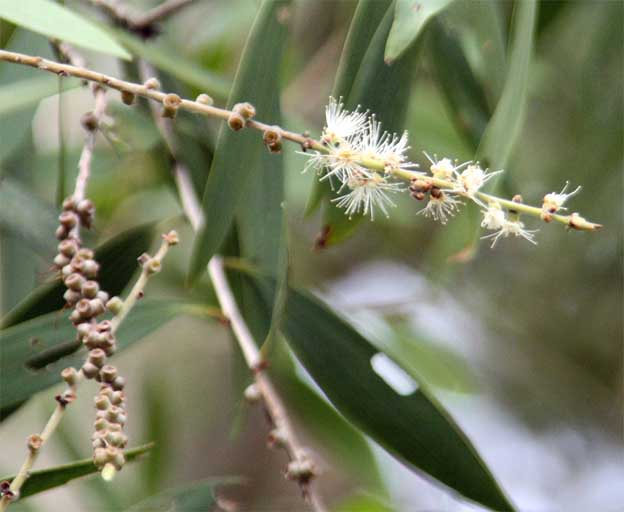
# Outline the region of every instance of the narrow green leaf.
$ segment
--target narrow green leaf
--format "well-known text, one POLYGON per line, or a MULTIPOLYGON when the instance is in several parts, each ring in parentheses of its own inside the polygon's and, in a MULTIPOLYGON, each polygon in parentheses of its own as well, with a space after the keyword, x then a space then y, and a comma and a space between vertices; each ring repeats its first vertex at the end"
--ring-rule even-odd
POLYGON ((511 45, 511 54, 509 58, 508 72, 501 98, 483 136, 478 152, 478 157, 494 169, 500 169, 506 166, 510 155, 522 127, 528 102, 528 88, 529 68, 531 61, 537 16, 537 0, 527 0, 515 3, 513 22, 513 41, 511 45))
MULTIPOLYGON (((98 468, 94 464, 91 458, 77 461, 67 464, 31 472, 30 476, 23 486, 20 493, 20 498, 24 498, 61 486, 75 479, 90 475, 99 472, 98 468)), ((149 443, 130 449, 123 451, 127 462, 132 462, 138 459, 152 449, 154 443, 149 443)), ((6 480, 11 481, 15 476, 0 478, 2 481, 6 480)))
POLYGON ((215 477, 167 490, 146 499, 126 510, 126 512, 143 512, 147 511, 154 512, 193 512, 214 510, 217 500, 216 489, 220 486, 238 484, 242 483, 242 479, 237 477, 215 477))
MULTIPOLYGON (((101 266, 99 277, 100 287, 112 296, 120 294, 126 286, 138 268, 136 258, 148 250, 153 239, 154 231, 154 223, 147 223, 125 231, 105 242, 95 250, 95 257, 101 266)), ((0 328, 7 328, 11 326, 50 312, 61 310, 64 306, 63 294, 65 289, 64 285, 59 279, 41 285, 5 315, 0 322, 0 328)), ((47 231, 47 238, 52 239, 50 234, 55 231, 56 222, 51 230, 47 231)), ((53 246, 47 248, 47 253, 53 255, 53 246)), ((0 218, 4 205, 0 202, 0 218)), ((0 185, 0 199, 2 198, 2 185, 0 185)))
MULTIPOLYGON (((370 43, 383 19, 391 4, 391 0, 360 0, 354 13, 341 55, 331 96, 347 99, 370 43)), ((315 181, 306 205, 305 216, 310 215, 321 205, 322 201, 330 192, 329 185, 325 182, 315 181)))
POLYGON ((428 21, 450 5, 455 0, 396 0, 395 7, 394 21, 386 42, 385 51, 385 58, 387 62, 392 62, 402 55, 417 39, 428 21))
POLYGON ((11 177, 5 177, 0 183, 0 229, 21 239, 36 251, 53 254, 54 246, 54 233, 58 225, 57 214, 53 208, 34 195, 25 187, 11 177))
MULTIPOLYGON (((85 356, 80 350, 80 344, 75 341, 75 329, 69 321, 68 314, 50 313, 5 329, 1 333, 0 356, 0 417, 4 418, 7 411, 36 393, 61 381, 60 371, 67 366, 80 366, 85 356)), ((146 300, 138 305, 122 324, 117 335, 119 351, 124 349, 140 340, 176 316, 182 314, 195 312, 193 304, 170 300, 146 300)))
POLYGON ((72 10, 66 8, 50 0, 0 0, 0 17, 18 25, 51 38, 63 40, 84 48, 112 55, 124 59, 130 59, 131 55, 109 35, 101 29, 72 10))
MULTIPOLYGON (((417 44, 391 64, 384 63, 384 46, 392 23, 393 15, 392 9, 388 9, 373 38, 362 60, 346 102, 347 108, 354 109, 358 106, 375 114, 377 120, 381 121, 384 130, 401 133, 404 126, 410 94, 412 79, 416 64, 415 57, 419 49, 417 44)), ((359 222, 367 218, 364 214, 351 217, 346 216, 343 209, 337 207, 331 200, 337 197, 337 192, 329 190, 325 200, 325 207, 323 221, 323 230, 328 234, 324 238, 324 246, 335 244, 349 237, 355 230, 359 222)))
MULTIPOLYGON (((195 239, 189 277, 194 282, 204 271, 207 263, 214 253, 219 250, 226 236, 243 197, 246 184, 256 170, 256 164, 265 150, 260 134, 253 130, 243 130, 238 133, 232 132, 224 122, 221 129, 211 170, 204 193, 202 206, 205 222, 195 239)), ((279 19, 278 11, 289 2, 265 0, 261 5, 244 50, 228 104, 230 108, 237 102, 250 101, 259 113, 272 112, 278 101, 278 88, 281 59, 287 28, 279 19)), ((274 119, 268 115, 267 121, 272 124, 274 119)))
MULTIPOLYGON (((283 331, 294 353, 340 413, 410 468, 421 470, 466 498, 495 510, 510 511, 515 510, 472 445, 448 413, 429 391, 419 383, 413 382, 397 363, 392 361, 349 325, 317 299, 303 292, 290 288, 283 331), (401 375, 410 389, 390 384, 391 376, 401 375), (381 358, 386 370, 376 370, 372 367, 381 358)), ((269 291, 273 285, 269 280, 257 278, 255 283, 265 291, 269 291)))
POLYGON ((200 66, 183 56, 174 53, 163 45, 152 42, 146 43, 139 38, 121 30, 108 29, 131 53, 145 60, 160 70, 169 73, 185 84, 205 92, 216 98, 222 99, 227 98, 232 84, 226 79, 200 66))

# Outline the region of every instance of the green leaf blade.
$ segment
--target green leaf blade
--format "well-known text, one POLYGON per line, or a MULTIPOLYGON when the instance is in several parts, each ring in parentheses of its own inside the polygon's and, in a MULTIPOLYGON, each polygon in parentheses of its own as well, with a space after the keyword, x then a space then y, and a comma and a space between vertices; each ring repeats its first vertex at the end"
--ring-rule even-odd
MULTIPOLYGON (((260 134, 254 130, 244 129, 236 134, 223 124, 220 133, 211 170, 204 193, 202 205, 205 220, 195 239, 189 279, 192 283, 203 273, 209 260, 219 249, 225 239, 243 197, 247 182, 256 167, 256 163, 265 149, 260 134)), ((287 28, 278 20, 278 10, 289 3, 288 1, 263 1, 244 50, 228 104, 230 108, 237 102, 249 100, 260 114, 271 112, 279 101, 278 88, 279 71, 287 28)), ((272 123, 276 120, 268 117, 267 122, 272 123)))
POLYGON ((385 47, 385 59, 388 63, 392 62, 401 56, 417 39, 422 32, 428 21, 449 6, 455 0, 396 0, 395 7, 394 20, 385 47))
POLYGON ((87 49, 109 54, 116 57, 128 60, 132 57, 127 51, 108 34, 97 26, 71 10, 49 0, 0 0, 0 17, 15 24, 51 38, 63 40, 77 45, 87 49))

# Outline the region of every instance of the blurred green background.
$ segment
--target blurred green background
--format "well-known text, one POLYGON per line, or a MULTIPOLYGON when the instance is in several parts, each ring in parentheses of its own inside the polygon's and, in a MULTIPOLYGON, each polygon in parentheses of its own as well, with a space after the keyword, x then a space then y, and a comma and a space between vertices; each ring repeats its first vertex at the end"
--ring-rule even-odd
MULTIPOLYGON (((350 239, 321 251, 312 249, 321 224, 319 213, 306 218, 303 211, 315 177, 300 172, 306 159, 285 146, 286 192, 293 281, 316 291, 380 344, 391 349, 428 384, 461 424, 521 511, 619 511, 624 500, 622 368, 623 315, 622 218, 624 3, 608 1, 541 1, 529 76, 527 112, 500 186, 503 194, 521 193, 527 202, 538 204, 545 193, 559 190, 566 181, 584 188, 568 206, 606 227, 598 233, 569 232, 556 225, 540 225, 537 247, 516 239, 503 240, 493 252, 483 243, 474 259, 459 264, 452 258, 474 231, 476 219, 463 214, 444 227, 415 214, 421 206, 405 196, 387 218, 363 222, 350 239)), ((115 363, 128 378, 131 444, 154 441, 158 444, 151 456, 126 468, 112 486, 89 478, 37 496, 12 508, 19 510, 121 510, 156 492, 208 478, 233 477, 217 491, 223 510, 305 510, 295 486, 283 480, 284 453, 266 450, 266 423, 261 412, 241 403, 241 391, 250 380, 236 345, 220 323, 181 316, 118 356, 115 363)), ((36 92, 15 90, 2 101, 17 103, 20 94, 43 98, 13 110, 0 105, 0 164, 3 188, 9 183, 27 195, 4 214, 0 235, 1 311, 5 313, 48 277, 55 241, 45 242, 46 226, 54 225, 59 165, 67 176, 66 191, 71 187, 82 143, 80 116, 92 106, 90 93, 67 80, 40 81, 41 73, 2 63, 0 69, 1 91, 20 79, 38 80, 36 92)), ((166 263, 162 276, 150 283, 149 297, 204 297, 211 293, 206 280, 190 291, 184 285, 193 234, 181 219, 164 146, 146 110, 126 108, 110 93, 111 135, 98 138, 89 193, 99 210, 93 239, 101 241, 138 224, 155 221, 178 228, 183 244, 166 263)), ((302 432, 322 461, 321 491, 338 510, 477 511, 477 507, 460 503, 374 447, 375 468, 363 442, 341 423, 316 402, 298 400, 307 376, 284 359, 278 380, 302 432)), ((436 62, 440 57, 436 34, 440 27, 458 40, 493 109, 501 86, 496 63, 505 65, 506 49, 486 34, 482 1, 457 0, 425 30, 414 53, 406 125, 410 135, 412 159, 425 165, 422 151, 464 160, 473 158, 476 150, 436 62)), ((318 135, 355 1, 295 1, 286 14, 291 31, 281 78, 284 126, 318 135)), ((258 5, 252 0, 200 0, 167 22, 151 50, 194 62, 218 76, 227 91, 258 5)), ((38 464, 38 468, 90 456, 91 400, 85 392, 38 464)), ((2 424, 1 473, 13 472, 24 451, 22 440, 49 415, 51 393, 46 390, 2 424)), ((176 125, 193 168, 207 171, 219 124, 182 115, 176 125)), ((51 56, 45 38, 1 23, 0 43, 16 51, 51 56)), ((85 51, 92 68, 119 75, 129 71, 109 58, 85 51)), ((162 67, 165 87, 190 98, 199 92, 162 67)), ((494 2, 502 24, 503 45, 508 38, 513 2, 494 2)), ((65 3, 96 19, 99 13, 69 0, 65 3)), ((132 2, 139 9, 151 2, 132 2)))

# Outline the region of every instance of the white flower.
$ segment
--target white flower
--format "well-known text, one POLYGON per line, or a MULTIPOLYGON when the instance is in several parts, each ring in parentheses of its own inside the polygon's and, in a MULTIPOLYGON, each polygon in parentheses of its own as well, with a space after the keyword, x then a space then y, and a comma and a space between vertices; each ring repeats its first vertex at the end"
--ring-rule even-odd
POLYGON ((400 184, 389 182, 383 177, 378 174, 368 175, 358 175, 354 174, 341 188, 348 187, 351 191, 332 200, 339 207, 346 209, 345 213, 351 218, 355 214, 362 212, 363 215, 370 214, 371 220, 374 220, 374 210, 377 206, 388 217, 387 206, 397 206, 388 196, 388 192, 397 192, 402 189, 400 184))
POLYGON ((469 164, 471 162, 466 162, 458 166, 453 165, 453 161, 448 158, 442 158, 441 160, 437 160, 437 156, 435 154, 432 158, 427 152, 423 152, 431 164, 430 169, 432 175, 436 178, 445 180, 449 180, 453 179, 457 171, 464 166, 469 164))
POLYGON ((573 192, 565 193, 566 190, 570 183, 567 180, 566 183, 562 190, 558 193, 552 192, 546 195, 543 200, 543 205, 542 207, 545 212, 553 214, 560 210, 567 210, 562 206, 569 198, 577 194, 581 189, 579 185, 573 192))
POLYGON ((427 206, 419 211, 418 214, 422 214, 427 217, 432 217, 435 221, 439 221, 445 225, 449 218, 454 216, 462 203, 448 194, 446 194, 438 189, 433 188, 427 206))
POLYGON ((343 103, 337 101, 331 96, 325 110, 326 114, 326 125, 322 134, 322 141, 331 145, 339 144, 349 138, 359 134, 365 130, 367 125, 367 113, 357 111, 351 112, 343 109, 343 103))
POLYGON ((494 172, 489 172, 483 169, 477 164, 468 165, 460 174, 455 170, 457 181, 460 187, 460 190, 472 198, 479 191, 482 186, 494 176, 503 172, 502 170, 494 172))
POLYGON ((505 225, 506 219, 505 213, 502 209, 499 203, 495 202, 494 203, 490 203, 486 210, 482 210, 483 215, 483 219, 481 223, 481 227, 486 228, 490 230, 499 230, 505 225))
POLYGON ((406 130, 400 137, 395 134, 391 134, 387 132, 381 132, 381 123, 376 121, 373 116, 369 121, 366 130, 361 133, 358 137, 354 137, 353 142, 361 154, 362 158, 376 161, 382 163, 387 173, 393 169, 417 167, 417 165, 407 161, 406 151, 411 147, 408 144, 408 135, 406 130))
POLYGON ((539 230, 528 230, 524 229, 524 224, 519 220, 513 220, 504 219, 504 221, 498 230, 488 235, 481 237, 483 239, 493 239, 491 246, 492 249, 500 238, 506 238, 511 235, 524 238, 532 244, 537 245, 537 243, 534 239, 534 234, 539 230))
POLYGON ((324 156, 326 172, 320 179, 322 181, 328 179, 337 178, 343 184, 347 184, 353 177, 370 177, 374 172, 363 167, 358 163, 361 157, 359 151, 355 149, 348 143, 343 143, 335 147, 330 147, 328 154, 324 156))

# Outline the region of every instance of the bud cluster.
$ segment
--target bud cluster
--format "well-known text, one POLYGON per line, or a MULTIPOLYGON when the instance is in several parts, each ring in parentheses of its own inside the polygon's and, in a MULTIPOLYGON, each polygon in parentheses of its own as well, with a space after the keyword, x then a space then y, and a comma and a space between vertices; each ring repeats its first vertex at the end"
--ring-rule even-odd
POLYGON ((102 384, 94 400, 96 411, 96 419, 94 423, 94 432, 92 436, 93 456, 94 464, 101 470, 108 464, 112 464, 117 471, 121 469, 125 462, 123 450, 127 446, 128 439, 123 430, 127 417, 125 395, 123 391, 123 379, 117 375, 117 371, 115 367, 108 365, 101 368, 100 375, 102 384))

